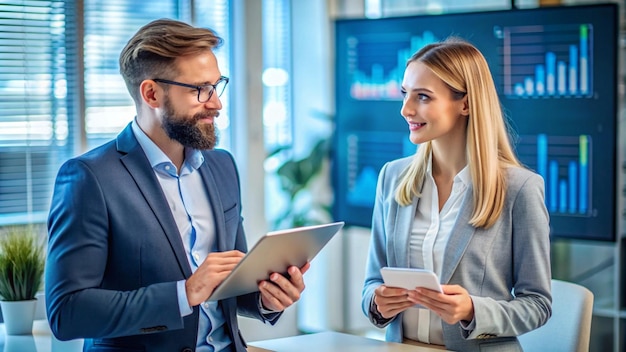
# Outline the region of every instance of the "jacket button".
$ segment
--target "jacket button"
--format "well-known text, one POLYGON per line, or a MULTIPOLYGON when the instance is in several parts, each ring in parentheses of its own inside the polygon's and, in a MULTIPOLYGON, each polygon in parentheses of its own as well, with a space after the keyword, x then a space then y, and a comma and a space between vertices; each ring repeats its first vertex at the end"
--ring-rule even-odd
POLYGON ((184 349, 180 351, 182 352, 192 352, 194 351, 190 348, 184 348, 184 349))

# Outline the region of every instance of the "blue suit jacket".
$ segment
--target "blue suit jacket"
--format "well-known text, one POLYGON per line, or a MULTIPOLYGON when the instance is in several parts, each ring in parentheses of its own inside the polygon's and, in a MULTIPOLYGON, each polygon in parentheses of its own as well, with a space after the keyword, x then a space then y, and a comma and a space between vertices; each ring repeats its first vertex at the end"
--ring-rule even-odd
MULTIPOLYGON (((472 187, 468 189, 459 215, 446 248, 440 280, 444 284, 458 284, 468 291, 473 301, 476 327, 468 332, 458 324, 450 325, 443 322, 444 340, 448 349, 462 351, 522 351, 516 337, 546 323, 551 314, 551 280, 549 229, 549 218, 544 202, 544 184, 541 176, 521 168, 510 168, 508 172, 506 197, 503 212, 495 224, 487 229, 478 229, 469 224, 473 207, 472 187)), ((416 197, 410 206, 400 206, 394 199, 399 175, 413 159, 409 157, 387 163, 380 172, 372 223, 372 234, 361 307, 375 325, 382 327, 387 326, 386 337, 388 341, 401 342, 403 338, 401 313, 389 321, 377 316, 373 300, 374 290, 383 283, 380 272, 380 267, 409 267, 409 241, 418 201, 416 197)))
MULTIPOLYGON (((45 289, 48 318, 53 334, 61 340, 86 338, 85 351, 195 351, 199 314, 199 307, 193 307, 193 314, 181 318, 177 299, 176 282, 189 278, 192 274, 177 227, 159 183, 129 124, 115 140, 64 163, 57 176, 48 223, 49 234, 48 253, 45 274, 45 289)), ((230 154, 223 150, 204 151, 205 162, 199 170, 207 190, 215 221, 218 251, 235 249, 246 252, 247 246, 242 224, 239 179, 235 164, 230 154)), ((264 320, 258 309, 258 292, 221 301, 228 330, 238 351, 245 351, 245 343, 238 330, 237 313, 264 320)), ((270 322, 277 320, 276 314, 270 322)))

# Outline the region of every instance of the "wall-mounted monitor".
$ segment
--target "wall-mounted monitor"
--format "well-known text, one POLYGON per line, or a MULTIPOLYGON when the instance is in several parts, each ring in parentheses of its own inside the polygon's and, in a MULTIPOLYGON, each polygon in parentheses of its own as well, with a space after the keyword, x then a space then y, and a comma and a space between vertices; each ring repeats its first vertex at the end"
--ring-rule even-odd
POLYGON ((618 8, 616 4, 552 7, 530 9, 372 19, 336 20, 336 127, 333 158, 334 216, 350 225, 370 227, 378 171, 385 162, 414 153, 416 147, 408 140, 408 126, 400 114, 401 104, 400 86, 407 59, 424 45, 454 35, 468 40, 480 49, 489 63, 501 101, 515 135, 512 141, 521 162, 544 177, 546 189, 545 197, 551 220, 551 236, 558 237, 610 241, 615 239, 616 223, 617 67, 618 8))

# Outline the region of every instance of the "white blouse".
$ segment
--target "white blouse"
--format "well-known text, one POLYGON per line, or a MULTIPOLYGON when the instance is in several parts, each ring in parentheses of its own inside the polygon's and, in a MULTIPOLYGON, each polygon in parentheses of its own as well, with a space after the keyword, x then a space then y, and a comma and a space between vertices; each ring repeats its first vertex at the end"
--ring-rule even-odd
MULTIPOLYGON (((437 187, 432 176, 432 159, 429 159, 425 180, 422 189, 422 195, 418 203, 409 243, 409 252, 410 267, 432 270, 441 277, 445 249, 460 210, 465 193, 471 182, 471 177, 467 166, 460 171, 454 178, 451 194, 440 211, 437 187)), ((427 309, 416 307, 406 309, 403 315, 403 333, 405 338, 426 343, 444 345, 441 318, 427 309)))

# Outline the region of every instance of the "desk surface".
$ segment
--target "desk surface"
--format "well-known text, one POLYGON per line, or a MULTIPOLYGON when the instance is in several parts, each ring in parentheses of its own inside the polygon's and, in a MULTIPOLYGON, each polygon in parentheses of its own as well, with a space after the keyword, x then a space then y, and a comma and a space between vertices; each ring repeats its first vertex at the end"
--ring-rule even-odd
POLYGON ((324 351, 325 352, 433 352, 441 352, 441 350, 432 348, 414 346, 405 344, 386 342, 348 334, 329 331, 313 334, 300 335, 289 337, 269 340, 257 341, 248 343, 248 352, 264 352, 268 351, 279 352, 287 351, 312 352, 324 351))
POLYGON ((5 331, 4 324, 0 324, 0 351, 7 352, 82 352, 83 340, 60 341, 52 336, 50 329, 46 320, 35 320, 33 324, 33 331, 32 335, 6 335, 5 331))
MULTIPOLYGON (((313 334, 308 334, 276 339, 249 342, 248 352, 280 352, 284 351, 315 352, 323 351, 328 352, 439 352, 442 350, 396 343, 391 343, 343 333, 330 331, 313 334)), ((33 335, 5 335, 4 324, 0 324, 0 351, 5 352, 82 352, 83 343, 82 339, 67 341, 58 341, 51 333, 46 320, 36 320, 33 325, 33 335)))

